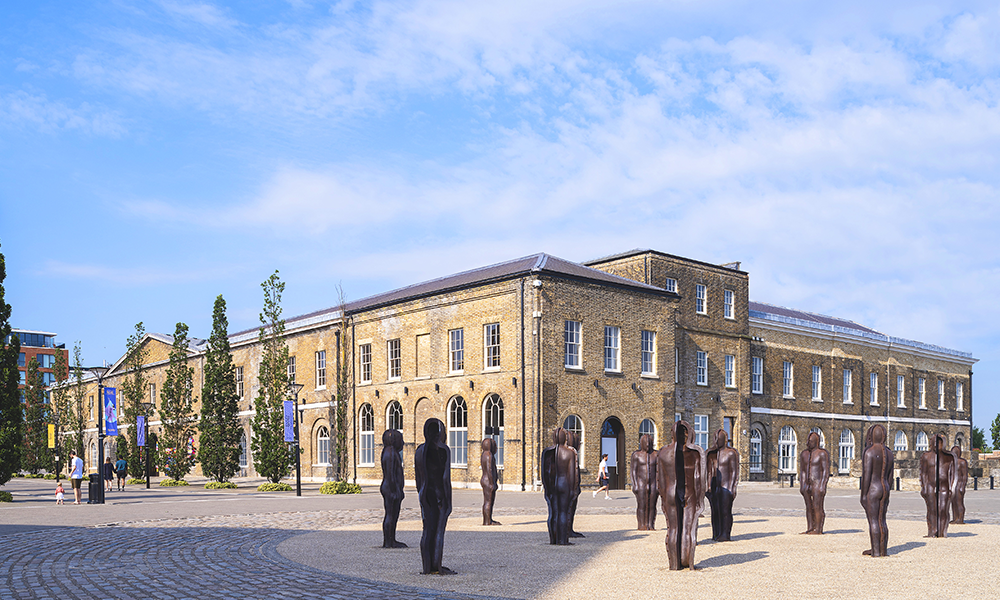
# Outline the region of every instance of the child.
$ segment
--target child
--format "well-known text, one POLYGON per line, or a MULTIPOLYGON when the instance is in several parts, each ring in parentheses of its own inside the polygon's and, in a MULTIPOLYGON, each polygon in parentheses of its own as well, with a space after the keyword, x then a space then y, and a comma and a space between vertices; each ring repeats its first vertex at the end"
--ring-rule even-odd
POLYGON ((64 489, 61 482, 57 484, 55 492, 55 496, 57 501, 57 505, 64 505, 64 489))

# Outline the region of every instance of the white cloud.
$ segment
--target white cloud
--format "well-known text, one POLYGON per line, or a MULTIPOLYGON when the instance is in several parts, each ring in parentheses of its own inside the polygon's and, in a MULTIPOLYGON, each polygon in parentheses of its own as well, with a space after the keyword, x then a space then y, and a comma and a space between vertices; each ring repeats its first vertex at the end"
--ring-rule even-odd
POLYGON ((75 108, 58 101, 49 100, 45 94, 28 92, 20 90, 6 94, 0 94, 0 126, 17 127, 31 127, 46 133, 51 133, 62 130, 76 130, 92 134, 116 138, 128 132, 121 118, 114 112, 95 108, 87 103, 82 103, 75 108))

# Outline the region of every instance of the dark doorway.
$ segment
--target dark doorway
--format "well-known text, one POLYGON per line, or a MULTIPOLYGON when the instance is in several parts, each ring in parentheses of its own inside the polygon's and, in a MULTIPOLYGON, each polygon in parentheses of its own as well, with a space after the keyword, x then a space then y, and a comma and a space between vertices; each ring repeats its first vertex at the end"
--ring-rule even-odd
POLYGON ((610 489, 625 489, 626 475, 626 463, 624 441, 624 429, 618 417, 613 416, 606 419, 601 428, 601 454, 608 454, 608 473, 610 489))

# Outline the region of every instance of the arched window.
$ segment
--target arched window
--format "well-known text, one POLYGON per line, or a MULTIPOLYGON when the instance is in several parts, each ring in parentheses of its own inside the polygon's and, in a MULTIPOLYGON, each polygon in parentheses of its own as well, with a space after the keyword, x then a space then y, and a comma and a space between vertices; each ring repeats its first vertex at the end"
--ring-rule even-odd
POLYGON ((797 448, 797 437, 793 429, 789 426, 785 426, 780 430, 779 439, 779 467, 782 472, 796 472, 797 448))
POLYGON ((810 429, 810 433, 814 432, 818 434, 819 438, 819 442, 820 448, 825 448, 825 436, 822 429, 818 427, 814 427, 810 429))
POLYGON ((456 396, 450 401, 448 411, 448 443, 452 452, 452 466, 467 467, 468 443, 468 414, 466 402, 462 397, 456 396))
POLYGON ((391 401, 387 407, 386 416, 387 429, 392 429, 402 431, 403 429, 403 413, 401 405, 398 401, 391 401))
POLYGON ((915 450, 919 452, 925 452, 929 450, 929 440, 927 435, 924 431, 920 431, 917 435, 916 440, 915 450))
POLYGON ((960 434, 958 434, 955 439, 955 445, 959 446, 960 449, 964 451, 966 450, 964 442, 964 438, 965 437, 960 434))
POLYGON ((908 450, 908 442, 906 434, 901 430, 897 430, 895 434, 894 441, 894 446, 893 450, 896 452, 904 451, 908 450))
POLYGON ((248 456, 247 447, 248 449, 246 433, 242 431, 239 444, 240 448, 239 465, 241 469, 246 469, 248 466, 248 456))
POLYGON ((321 465, 330 465, 330 436, 328 428, 324 426, 319 428, 317 436, 317 462, 321 465))
POLYGON ((852 432, 848 429, 844 429, 840 435, 839 448, 839 473, 849 473, 851 460, 854 458, 855 444, 855 439, 852 432))
POLYGON ((763 445, 763 435, 760 429, 756 428, 751 428, 749 455, 749 471, 755 473, 763 473, 762 451, 763 445))
POLYGON ((652 440, 652 449, 658 448, 658 443, 657 432, 655 424, 651 419, 645 419, 640 422, 639 431, 640 439, 642 435, 650 435, 652 440))
POLYGON ((360 451, 359 464, 362 466, 374 466, 375 462, 374 441, 374 413, 371 405, 366 403, 361 406, 359 414, 360 440, 360 451))
POLYGON ((580 467, 583 468, 584 464, 584 458, 585 454, 584 449, 584 429, 582 421, 577 415, 570 414, 564 421, 563 426, 564 429, 573 433, 579 440, 579 445, 580 447, 578 456, 580 467))
POLYGON ((498 468, 503 468, 504 446, 504 405, 502 400, 498 394, 492 394, 487 397, 483 407, 483 416, 484 430, 483 439, 489 437, 493 438, 497 445, 497 454, 496 459, 498 468))

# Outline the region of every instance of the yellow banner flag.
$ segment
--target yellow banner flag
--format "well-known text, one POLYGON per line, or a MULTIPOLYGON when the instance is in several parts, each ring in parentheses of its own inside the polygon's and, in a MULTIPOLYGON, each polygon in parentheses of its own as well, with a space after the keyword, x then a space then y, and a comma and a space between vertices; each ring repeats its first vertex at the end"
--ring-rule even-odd
POLYGON ((53 449, 56 447, 55 442, 55 424, 48 424, 48 448, 53 449))

